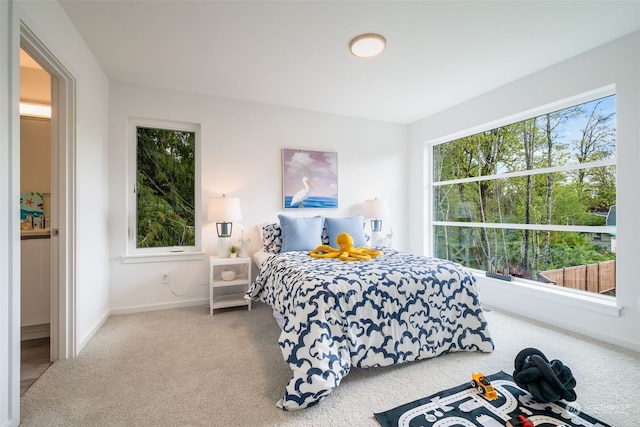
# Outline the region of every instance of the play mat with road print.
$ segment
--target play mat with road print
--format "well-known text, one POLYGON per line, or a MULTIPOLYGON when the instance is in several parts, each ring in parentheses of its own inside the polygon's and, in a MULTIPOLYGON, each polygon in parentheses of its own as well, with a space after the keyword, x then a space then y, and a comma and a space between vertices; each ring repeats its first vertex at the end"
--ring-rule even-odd
POLYGON ((383 427, 399 426, 428 427, 461 426, 478 427, 504 427, 506 422, 519 415, 523 415, 537 427, 565 426, 600 427, 611 427, 580 411, 578 402, 539 403, 527 392, 517 386, 510 375, 500 372, 486 377, 498 393, 499 397, 492 401, 486 399, 468 383, 398 407, 385 412, 374 414, 383 427))

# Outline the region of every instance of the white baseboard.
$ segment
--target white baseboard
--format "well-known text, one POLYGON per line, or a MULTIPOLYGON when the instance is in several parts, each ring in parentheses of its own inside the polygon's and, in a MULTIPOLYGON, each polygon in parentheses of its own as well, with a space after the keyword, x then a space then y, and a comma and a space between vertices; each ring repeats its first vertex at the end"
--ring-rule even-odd
POLYGON ((78 344, 77 349, 77 354, 79 355, 86 345, 93 337, 97 332, 104 324, 108 319, 110 317, 110 313, 108 312, 103 317, 85 336, 83 340, 78 344))
POLYGON ((206 299, 197 299, 185 301, 168 303, 156 304, 137 306, 126 307, 114 309, 113 308, 110 312, 111 315, 115 315, 126 314, 150 311, 162 310, 169 309, 202 305, 208 305, 210 300, 206 299))
POLYGON ((42 324, 25 326, 21 327, 21 341, 50 337, 50 323, 45 323, 47 324, 42 324))

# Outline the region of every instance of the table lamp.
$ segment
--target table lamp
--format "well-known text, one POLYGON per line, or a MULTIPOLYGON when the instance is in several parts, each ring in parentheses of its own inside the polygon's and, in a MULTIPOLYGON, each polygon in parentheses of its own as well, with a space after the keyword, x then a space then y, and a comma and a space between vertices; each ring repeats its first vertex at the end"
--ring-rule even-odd
POLYGON ((229 257, 229 252, 230 240, 232 232, 233 221, 237 221, 241 220, 241 212, 239 198, 235 197, 227 197, 223 193, 222 197, 209 198, 208 211, 208 221, 216 221, 216 227, 218 238, 218 257, 229 257))
POLYGON ((388 207, 388 202, 385 200, 380 200, 376 198, 372 200, 365 200, 364 205, 364 216, 367 218, 371 218, 371 228, 372 232, 382 232, 382 218, 387 218, 389 210, 388 207))

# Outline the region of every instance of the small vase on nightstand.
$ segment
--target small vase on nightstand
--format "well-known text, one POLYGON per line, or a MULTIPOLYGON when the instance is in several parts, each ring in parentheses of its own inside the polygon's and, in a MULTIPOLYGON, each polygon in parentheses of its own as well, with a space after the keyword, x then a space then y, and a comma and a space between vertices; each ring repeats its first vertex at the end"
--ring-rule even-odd
POLYGON ((236 258, 238 250, 239 249, 235 246, 231 246, 229 249, 229 257, 232 258, 236 258))

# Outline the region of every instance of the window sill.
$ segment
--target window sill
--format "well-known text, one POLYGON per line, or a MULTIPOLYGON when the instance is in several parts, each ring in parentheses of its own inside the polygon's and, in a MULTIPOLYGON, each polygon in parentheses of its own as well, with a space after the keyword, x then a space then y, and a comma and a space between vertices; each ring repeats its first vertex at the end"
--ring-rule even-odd
POLYGON ((163 262, 188 261, 199 260, 205 259, 206 254, 203 252, 172 252, 170 253, 137 254, 125 255, 121 257, 123 263, 126 264, 140 263, 163 262))
POLYGON ((527 300, 530 298, 537 298, 557 304, 569 306, 614 317, 620 317, 621 313, 622 307, 618 306, 614 298, 597 295, 590 295, 586 293, 549 285, 541 284, 536 284, 515 280, 512 283, 486 277, 484 271, 474 270, 473 272, 481 287, 485 287, 494 291, 503 293, 508 290, 518 294, 518 297, 527 300))

